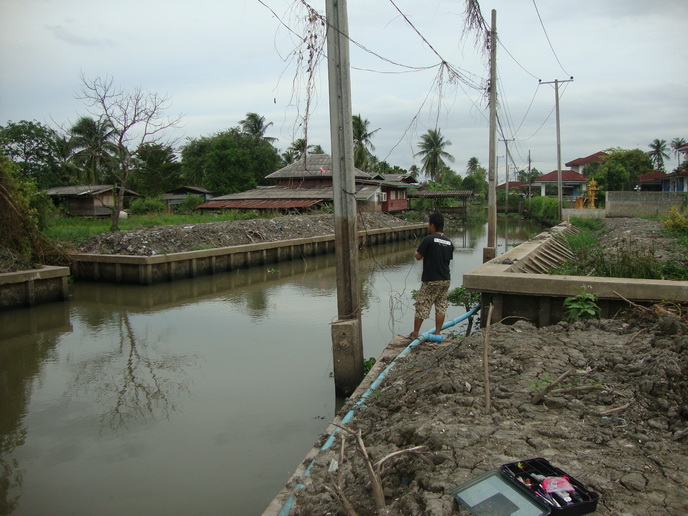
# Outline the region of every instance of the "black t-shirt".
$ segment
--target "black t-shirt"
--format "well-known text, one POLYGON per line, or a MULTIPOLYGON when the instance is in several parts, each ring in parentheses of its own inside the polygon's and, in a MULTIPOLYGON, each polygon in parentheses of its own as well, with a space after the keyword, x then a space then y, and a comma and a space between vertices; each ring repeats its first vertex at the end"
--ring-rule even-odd
POLYGON ((423 282, 430 281, 435 281, 450 280, 450 273, 449 264, 453 257, 454 247, 450 239, 443 235, 438 233, 434 233, 426 236, 416 251, 423 256, 423 270, 421 279, 423 282))

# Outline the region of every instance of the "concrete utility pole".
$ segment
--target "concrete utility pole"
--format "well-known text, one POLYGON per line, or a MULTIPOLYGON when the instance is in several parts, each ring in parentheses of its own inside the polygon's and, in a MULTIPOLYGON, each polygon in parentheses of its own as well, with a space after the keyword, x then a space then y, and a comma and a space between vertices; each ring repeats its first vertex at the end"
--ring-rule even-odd
POLYGON ((507 139, 499 140, 504 142, 506 151, 505 154, 505 176, 506 180, 505 185, 505 213, 508 214, 509 210, 509 168, 508 170, 509 164, 509 157, 508 141, 515 141, 515 139, 507 139))
POLYGON ((335 229, 335 243, 338 319, 331 327, 335 389, 339 395, 349 396, 363 379, 363 353, 361 319, 361 288, 358 269, 358 237, 356 210, 350 75, 347 8, 346 0, 327 0, 326 5, 329 97, 331 144, 332 149, 335 229))
POLYGON ((491 14, 490 47, 490 80, 489 103, 490 108, 489 117, 489 151, 488 174, 488 225, 487 246, 483 250, 483 262, 487 262, 496 256, 496 221, 497 217, 496 194, 496 118, 497 82, 496 63, 496 10, 492 9, 491 14))
POLYGON ((563 220, 563 188, 562 179, 561 156, 560 125, 559 94, 559 83, 568 82, 572 82, 574 77, 571 77, 567 80, 558 80, 547 82, 538 81, 542 84, 555 84, 555 100, 556 122, 557 157, 557 167, 558 175, 557 173, 558 196, 558 215, 559 221, 563 220))

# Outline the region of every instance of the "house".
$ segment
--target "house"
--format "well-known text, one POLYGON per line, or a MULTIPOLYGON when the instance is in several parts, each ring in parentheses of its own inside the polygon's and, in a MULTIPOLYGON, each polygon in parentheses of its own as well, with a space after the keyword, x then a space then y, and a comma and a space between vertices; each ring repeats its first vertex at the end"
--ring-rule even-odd
MULTIPOLYGON (((573 170, 561 170, 562 190, 562 196, 576 197, 582 194, 586 189, 588 178, 573 170)), ((540 186, 542 196, 546 196, 546 186, 551 185, 558 187, 558 169, 537 178, 532 182, 532 186, 540 186)))
POLYGON ((188 195, 194 195, 202 197, 205 202, 213 196, 212 192, 202 187, 192 186, 182 186, 168 191, 161 195, 161 197, 166 203, 168 207, 180 204, 188 195))
POLYGON ((582 158, 578 158, 571 161, 565 164, 565 166, 574 171, 584 176, 586 166, 595 163, 601 163, 609 154, 603 151, 599 151, 589 156, 582 158))
POLYGON ((653 170, 643 174, 639 177, 634 189, 640 191, 662 191, 662 181, 667 177, 666 173, 657 170, 653 170))
MULTIPOLYGON (((508 188, 509 192, 514 193, 512 192, 518 191, 527 190, 528 186, 526 183, 522 183, 519 181, 508 181, 508 188)), ((506 182, 496 186, 496 190, 507 190, 507 184, 506 182)))
MULTIPOLYGON (((69 186, 49 188, 46 192, 47 196, 51 198, 56 205, 61 205, 65 206, 69 215, 78 216, 106 217, 112 215, 112 211, 114 206, 113 185, 82 185, 78 186, 69 186)), ((137 193, 127 189, 123 191, 125 199, 138 196, 137 193)))
POLYGON ((662 178, 662 191, 673 192, 688 192, 688 170, 676 170, 662 178))
MULTIPOLYGON (((251 190, 212 198, 197 207, 202 210, 232 209, 267 210, 297 210, 314 209, 321 205, 333 202, 334 197, 332 169, 332 158, 325 154, 311 154, 265 177, 276 182, 275 186, 266 186, 251 190)), ((355 197, 359 211, 396 211, 408 208, 407 189, 420 187, 410 177, 389 177, 365 172, 354 168, 355 182, 355 197)))

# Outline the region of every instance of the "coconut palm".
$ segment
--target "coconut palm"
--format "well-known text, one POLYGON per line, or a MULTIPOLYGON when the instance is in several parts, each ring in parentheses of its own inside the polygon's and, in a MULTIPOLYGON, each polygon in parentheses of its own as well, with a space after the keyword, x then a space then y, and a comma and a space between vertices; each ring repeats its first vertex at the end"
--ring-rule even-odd
POLYGON ((313 146, 308 144, 306 139, 302 138, 298 138, 292 142, 286 153, 292 156, 293 162, 303 158, 312 148, 313 146))
POLYGON ((651 159, 656 169, 660 171, 664 171, 664 159, 670 158, 666 151, 667 149, 667 144, 665 140, 655 139, 649 146, 651 150, 646 153, 651 159))
POLYGON ((361 118, 360 114, 352 117, 354 152, 354 166, 362 170, 367 171, 370 152, 376 150, 371 141, 372 137, 379 129, 379 128, 369 132, 369 120, 361 118))
POLYGON ((69 144, 73 151, 72 160, 78 168, 77 180, 83 184, 99 184, 105 180, 115 160, 117 147, 113 140, 115 135, 111 124, 105 119, 96 120, 90 117, 81 117, 69 130, 69 144))
POLYGON ((274 124, 271 122, 265 124, 265 118, 256 113, 250 112, 246 114, 246 118, 240 121, 239 122, 242 133, 264 140, 270 143, 277 141, 277 138, 271 137, 266 137, 265 133, 269 127, 274 124))
POLYGON ((452 144, 441 135, 441 129, 431 129, 425 134, 421 135, 421 141, 417 144, 421 150, 413 155, 422 157, 421 161, 422 165, 421 170, 429 179, 441 183, 443 178, 443 172, 446 166, 445 159, 454 163, 454 157, 443 149, 452 144))
POLYGON ((675 156, 677 157, 678 165, 680 165, 680 154, 681 154, 678 150, 678 149, 686 144, 686 143, 685 139, 681 138, 674 138, 671 143, 671 147, 674 152, 675 156))

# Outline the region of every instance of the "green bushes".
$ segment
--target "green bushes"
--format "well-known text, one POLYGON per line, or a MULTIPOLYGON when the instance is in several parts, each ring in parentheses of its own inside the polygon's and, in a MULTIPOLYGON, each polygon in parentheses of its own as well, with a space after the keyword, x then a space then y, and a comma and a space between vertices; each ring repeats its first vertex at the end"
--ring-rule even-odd
POLYGON ((139 215, 155 213, 164 213, 167 207, 165 201, 159 198, 145 197, 135 199, 131 204, 130 209, 131 214, 135 215, 139 215))
POLYGON ((559 222, 558 200, 556 198, 540 196, 530 199, 528 204, 531 215, 540 221, 555 225, 559 222))
POLYGON ((203 203, 204 200, 202 196, 191 194, 185 196, 181 203, 175 208, 178 213, 188 214, 193 213, 199 205, 203 203))
POLYGON ((664 228, 678 236, 688 236, 688 217, 685 211, 683 212, 672 206, 669 217, 663 222, 664 228))

